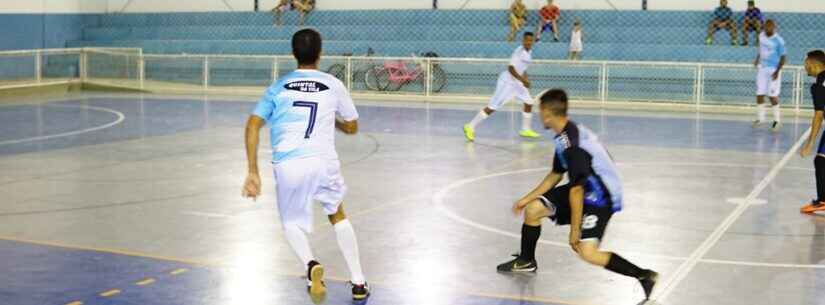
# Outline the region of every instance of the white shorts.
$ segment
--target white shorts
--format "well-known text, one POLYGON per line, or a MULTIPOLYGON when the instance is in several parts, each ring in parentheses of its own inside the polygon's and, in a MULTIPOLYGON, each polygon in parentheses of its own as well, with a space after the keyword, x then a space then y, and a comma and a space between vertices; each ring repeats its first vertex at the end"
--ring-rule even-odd
POLYGON ((775 68, 765 68, 759 67, 757 74, 757 96, 761 96, 778 97, 781 92, 782 78, 782 74, 780 71, 779 77, 775 80, 772 79, 772 75, 775 71, 775 68))
POLYGON ((583 51, 583 47, 582 43, 578 43, 572 42, 571 43, 569 47, 569 52, 581 52, 583 51))
POLYGON ((513 78, 507 70, 506 72, 501 73, 498 79, 496 88, 488 107, 493 110, 497 110, 509 101, 515 98, 521 102, 531 105, 534 103, 528 89, 524 85, 513 78))
POLYGON ((327 215, 331 215, 336 213, 342 201, 347 189, 340 171, 340 161, 318 157, 291 160, 275 164, 274 171, 276 181, 277 201, 281 224, 296 224, 307 232, 312 232, 313 214, 313 205, 315 201, 319 202, 327 215))

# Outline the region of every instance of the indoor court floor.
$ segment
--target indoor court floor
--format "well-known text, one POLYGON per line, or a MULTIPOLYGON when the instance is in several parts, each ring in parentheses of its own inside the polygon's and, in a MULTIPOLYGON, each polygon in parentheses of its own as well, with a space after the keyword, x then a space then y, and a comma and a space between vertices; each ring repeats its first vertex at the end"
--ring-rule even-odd
MULTIPOLYGON (((307 296, 301 268, 282 235, 275 206, 274 182, 268 162, 261 162, 264 194, 256 203, 240 197, 246 166, 243 145, 243 125, 256 99, 247 97, 76 94, 48 101, 19 98, 0 105, 0 296, 4 304, 24 305, 109 304, 216 304, 351 304, 347 271, 330 225, 317 207, 314 233, 310 236, 317 258, 327 266, 329 292, 323 301, 307 296)), ((460 129, 479 109, 474 105, 358 101, 361 133, 352 137, 338 133, 337 143, 349 192, 344 205, 358 235, 364 269, 374 292, 366 304, 487 305, 543 304, 590 305, 638 304, 644 296, 636 281, 581 262, 567 246, 568 228, 545 223, 537 256, 540 271, 531 277, 497 274, 494 268, 518 250, 521 221, 510 212, 511 203, 533 188, 547 172, 552 161, 552 133, 544 131, 542 140, 524 140, 515 135, 521 119, 519 112, 499 112, 478 128, 476 144, 466 143, 460 129)), ((660 305, 825 304, 825 217, 798 214, 799 206, 814 196, 813 162, 791 151, 808 127, 809 117, 787 117, 780 133, 750 128, 751 115, 575 109, 572 118, 597 132, 619 165, 626 189, 625 210, 613 217, 603 246, 662 275, 656 295, 660 305)), ((268 132, 262 132, 261 160, 269 159, 268 132)))

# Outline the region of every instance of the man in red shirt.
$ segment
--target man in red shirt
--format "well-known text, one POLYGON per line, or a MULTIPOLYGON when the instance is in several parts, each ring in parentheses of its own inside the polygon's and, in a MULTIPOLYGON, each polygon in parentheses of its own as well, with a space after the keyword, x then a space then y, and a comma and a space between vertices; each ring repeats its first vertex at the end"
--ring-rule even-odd
POLYGON ((546 5, 540 9, 539 13, 541 18, 539 24, 537 31, 538 35, 536 41, 540 41, 542 33, 548 30, 553 32, 554 36, 554 41, 559 42, 559 32, 557 22, 560 16, 560 9, 555 5, 553 0, 548 0, 546 5))

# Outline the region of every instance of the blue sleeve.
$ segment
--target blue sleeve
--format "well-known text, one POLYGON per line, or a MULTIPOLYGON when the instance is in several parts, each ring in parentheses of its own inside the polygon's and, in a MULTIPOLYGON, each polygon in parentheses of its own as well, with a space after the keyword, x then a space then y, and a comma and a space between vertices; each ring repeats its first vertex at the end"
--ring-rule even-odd
POLYGON ((275 109, 275 104, 270 95, 267 94, 259 101, 254 110, 252 114, 261 118, 268 121, 275 109))
POLYGON ((779 41, 777 49, 778 54, 781 56, 783 56, 787 54, 786 51, 785 43, 784 39, 780 38, 777 40, 779 41))

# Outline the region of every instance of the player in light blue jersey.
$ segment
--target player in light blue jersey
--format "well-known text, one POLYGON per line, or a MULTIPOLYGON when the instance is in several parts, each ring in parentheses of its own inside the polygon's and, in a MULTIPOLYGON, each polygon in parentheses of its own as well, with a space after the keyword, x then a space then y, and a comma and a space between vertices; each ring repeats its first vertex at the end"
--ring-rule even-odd
POLYGON ((752 125, 756 127, 765 122, 766 111, 764 97, 769 96, 773 111, 774 121, 771 126, 772 131, 778 131, 781 125, 781 115, 779 103, 779 97, 781 93, 782 77, 781 72, 786 60, 786 49, 784 40, 776 31, 776 22, 770 19, 765 22, 764 32, 760 34, 759 45, 759 52, 754 64, 757 68, 757 118, 752 125))
POLYGON ((521 251, 516 258, 497 266, 498 272, 535 272, 538 268, 535 256, 535 251, 541 232, 541 225, 544 218, 548 217, 558 225, 570 225, 569 245, 584 261, 605 268, 610 271, 637 279, 643 288, 646 299, 649 299, 658 277, 656 272, 638 267, 615 253, 600 250, 600 244, 612 215, 622 209, 623 191, 618 171, 610 156, 595 134, 587 128, 568 119, 568 97, 564 90, 554 89, 543 93, 540 98, 540 112, 545 128, 554 130, 557 135, 554 140, 556 149, 552 170, 536 188, 514 204, 512 209, 515 214, 524 213, 524 221, 521 234, 521 251), (566 172, 569 178, 569 183, 558 186, 566 172))
POLYGON ((341 82, 331 75, 318 71, 322 43, 320 33, 310 29, 297 31, 292 38, 293 55, 298 60, 298 69, 280 79, 268 89, 249 118, 246 129, 246 145, 248 164, 248 174, 242 193, 244 197, 255 199, 261 194, 261 183, 258 171, 257 156, 260 129, 266 124, 270 124, 273 162, 276 181, 278 209, 287 241, 306 268, 309 292, 313 295, 322 295, 326 290, 323 280, 324 267, 314 259, 307 236, 312 231, 313 201, 317 201, 322 206, 334 228, 340 249, 351 273, 352 293, 354 300, 365 300, 369 295, 369 288, 363 275, 355 233, 344 212, 342 200, 346 192, 346 186, 340 171, 340 164, 335 148, 334 136, 336 127, 349 135, 356 133, 358 114, 349 93, 341 82))

